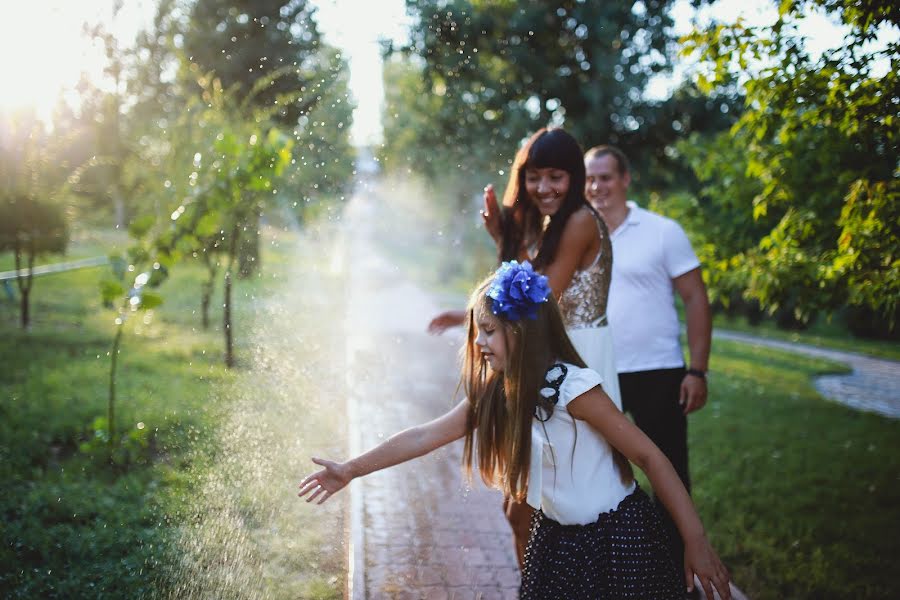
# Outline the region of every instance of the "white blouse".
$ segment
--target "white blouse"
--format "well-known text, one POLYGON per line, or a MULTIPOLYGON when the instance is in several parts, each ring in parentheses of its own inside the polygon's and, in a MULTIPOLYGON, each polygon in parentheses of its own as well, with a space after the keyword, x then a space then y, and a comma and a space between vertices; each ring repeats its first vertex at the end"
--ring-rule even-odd
MULTIPOLYGON (((534 417, 532 424, 532 441, 528 491, 526 501, 533 508, 542 510, 546 516, 564 525, 595 523, 600 513, 613 511, 624 498, 634 491, 636 483, 623 484, 613 458, 612 447, 600 434, 585 421, 574 419, 566 408, 569 402, 602 383, 602 379, 596 371, 562 362, 567 372, 559 388, 558 400, 550 418, 543 422, 534 417)), ((548 373, 548 382, 561 375, 561 369, 551 369, 548 373)))

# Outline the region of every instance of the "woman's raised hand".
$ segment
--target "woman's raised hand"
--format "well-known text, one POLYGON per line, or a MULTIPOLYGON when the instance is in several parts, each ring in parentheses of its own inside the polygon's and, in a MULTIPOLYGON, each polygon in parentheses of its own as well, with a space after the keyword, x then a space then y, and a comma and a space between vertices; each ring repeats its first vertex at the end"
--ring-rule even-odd
POLYGON ((499 244, 502 232, 501 228, 500 211, 496 195, 492 184, 488 184, 484 189, 484 207, 481 213, 485 228, 494 241, 499 244))
POLYGON ((442 333, 450 327, 459 326, 465 323, 466 315, 465 311, 455 310, 442 312, 431 320, 428 326, 428 332, 434 335, 438 335, 442 333))
POLYGON ((724 600, 731 600, 731 596, 729 583, 731 578, 729 573, 709 543, 705 536, 700 537, 685 544, 684 567, 686 581, 689 589, 694 587, 694 574, 698 578, 708 599, 712 600, 717 596, 713 596, 713 586, 718 593, 718 597, 724 600))
POLYGON ((313 457, 311 461, 324 468, 304 478, 299 484, 299 491, 298 495, 301 499, 308 494, 307 502, 313 502, 318 498, 317 504, 322 504, 338 491, 348 485, 353 478, 349 468, 344 464, 313 457))

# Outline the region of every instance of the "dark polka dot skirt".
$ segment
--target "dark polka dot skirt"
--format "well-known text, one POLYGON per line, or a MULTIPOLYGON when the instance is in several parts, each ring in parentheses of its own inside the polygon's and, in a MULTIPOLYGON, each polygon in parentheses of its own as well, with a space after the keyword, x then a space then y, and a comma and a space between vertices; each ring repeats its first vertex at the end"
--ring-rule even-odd
POLYGON ((534 513, 525 559, 520 596, 521 600, 599 600, 604 599, 683 600, 685 592, 682 569, 675 567, 667 547, 667 540, 658 514, 645 492, 638 488, 621 502, 616 510, 601 514, 595 523, 587 525, 562 525, 538 511, 534 513))

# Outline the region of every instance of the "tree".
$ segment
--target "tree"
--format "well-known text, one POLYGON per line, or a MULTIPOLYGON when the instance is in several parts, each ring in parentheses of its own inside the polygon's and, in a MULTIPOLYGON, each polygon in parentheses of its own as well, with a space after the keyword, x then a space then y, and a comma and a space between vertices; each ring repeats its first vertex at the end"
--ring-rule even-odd
POLYGON ((131 313, 151 310, 162 303, 162 297, 149 289, 157 287, 168 277, 168 271, 158 263, 148 265, 148 254, 138 244, 130 249, 129 255, 130 263, 121 257, 112 257, 112 276, 101 281, 101 296, 105 305, 113 306, 117 312, 115 323, 116 328, 110 352, 110 369, 109 373, 107 414, 105 422, 101 420, 95 421, 95 428, 106 443, 109 461, 113 463, 115 450, 117 446, 117 432, 115 410, 117 397, 116 391, 118 364, 125 324, 131 313), (136 271, 140 273, 128 282, 128 277, 136 271))
MULTIPOLYGON (((302 166, 316 165, 294 174, 288 183, 303 198, 310 198, 319 187, 330 187, 331 182, 340 177, 342 185, 352 170, 352 162, 347 153, 350 118, 335 118, 328 110, 316 111, 319 105, 329 105, 338 112, 347 112, 346 63, 332 50, 321 43, 313 4, 304 0, 241 0, 237 2, 221 0, 197 0, 192 6, 183 29, 184 55, 192 68, 183 70, 184 76, 191 82, 196 72, 213 72, 225 89, 232 90, 239 102, 249 98, 246 109, 262 108, 272 112, 272 119, 294 134, 301 154, 297 161, 302 166), (337 171, 334 179, 328 181, 326 167, 348 165, 337 171), (264 79, 268 84, 261 89, 257 84, 264 79), (314 173, 310 178, 300 175, 314 173)), ((249 276, 259 268, 259 210, 247 211, 239 254, 241 277, 249 276)))
MULTIPOLYGON (((514 128, 501 126, 489 128, 473 126, 475 122, 483 118, 495 119, 495 115, 488 112, 487 117, 473 113, 463 116, 455 123, 453 117, 458 109, 445 93, 433 93, 427 80, 423 78, 424 66, 409 58, 395 55, 385 61, 384 72, 385 106, 382 118, 385 142, 379 153, 379 158, 387 170, 395 172, 415 172, 440 183, 441 189, 460 190, 459 205, 468 202, 471 189, 465 188, 473 182, 489 182, 511 163, 516 151, 517 139, 514 135, 514 128)), ((527 124, 522 121, 517 129, 526 130, 527 124)))
POLYGON ((428 92, 441 98, 440 108, 431 115, 430 127, 444 135, 439 150, 450 144, 469 149, 478 145, 495 147, 511 140, 513 144, 538 128, 550 124, 563 125, 587 146, 614 142, 633 157, 638 172, 655 172, 657 162, 666 159, 658 142, 687 135, 691 129, 690 119, 681 119, 677 130, 671 126, 681 105, 671 102, 664 108, 643 95, 650 78, 669 69, 673 44, 669 1, 629 2, 482 2, 459 0, 407 0, 408 9, 419 21, 404 52, 420 58, 428 92), (656 117, 662 107, 665 118, 656 117))
POLYGON ((31 112, 16 115, 3 115, 0 121, 0 251, 11 251, 14 255, 17 274, 16 279, 20 294, 20 320, 22 328, 28 328, 30 321, 30 295, 33 283, 34 260, 43 253, 64 253, 68 242, 68 230, 62 205, 58 203, 57 193, 66 180, 54 157, 58 151, 43 126, 31 112))
MULTIPOLYGON (((262 107, 281 105, 274 116, 275 120, 291 128, 320 101, 319 94, 331 79, 324 82, 321 77, 329 71, 320 54, 320 35, 315 19, 315 8, 305 0, 197 0, 192 5, 183 35, 185 56, 202 73, 213 71, 224 89, 237 89, 236 98, 239 102, 250 94, 255 82, 287 67, 287 76, 272 79, 266 88, 253 94, 253 104, 262 107), (290 101, 284 102, 284 97, 290 97, 290 101)), ((186 71, 189 82, 194 77, 186 71)))
POLYGON ((719 154, 707 147, 707 158, 693 160, 699 177, 708 187, 717 188, 719 199, 742 198, 741 214, 756 221, 738 247, 730 246, 720 257, 733 282, 742 287, 744 298, 759 302, 769 313, 789 309, 798 322, 806 322, 819 311, 831 314, 848 306, 887 320, 892 328, 900 311, 900 216, 896 170, 900 153, 898 145, 897 108, 900 98, 897 64, 899 42, 875 43, 878 25, 896 29, 900 24, 900 11, 894 3, 854 3, 835 0, 782 2, 776 24, 770 28, 749 27, 744 24, 717 25, 689 36, 685 52, 698 52, 706 67, 698 82, 708 92, 739 86, 745 95, 744 112, 722 144, 728 144, 733 151, 719 154), (813 59, 795 25, 811 7, 821 7, 840 19, 848 31, 841 46, 813 59), (726 164, 733 155, 742 156, 743 177, 726 177, 733 169, 726 164), (751 195, 746 179, 756 182, 751 195))
POLYGON ((297 215, 303 217, 304 206, 322 199, 346 193, 353 180, 355 151, 351 144, 350 137, 354 106, 349 89, 349 65, 339 52, 324 45, 321 50, 323 64, 327 66, 329 85, 320 91, 320 100, 308 113, 300 117, 293 130, 295 142, 292 167, 286 175, 283 188, 287 193, 281 197, 292 196, 304 201, 298 206, 297 215))
POLYGON ((171 225, 159 236, 156 246, 162 264, 172 264, 187 253, 209 249, 209 240, 215 238, 214 247, 224 249, 224 282, 223 327, 225 339, 225 362, 228 367, 234 366, 232 307, 233 272, 236 265, 240 243, 250 216, 271 200, 279 178, 291 160, 292 141, 265 119, 266 111, 257 111, 254 116, 244 120, 250 96, 238 104, 232 91, 224 90, 219 79, 208 76, 198 80, 204 93, 189 107, 193 118, 201 123, 211 150, 207 155, 196 153, 192 161, 193 171, 181 203, 171 214, 171 225))

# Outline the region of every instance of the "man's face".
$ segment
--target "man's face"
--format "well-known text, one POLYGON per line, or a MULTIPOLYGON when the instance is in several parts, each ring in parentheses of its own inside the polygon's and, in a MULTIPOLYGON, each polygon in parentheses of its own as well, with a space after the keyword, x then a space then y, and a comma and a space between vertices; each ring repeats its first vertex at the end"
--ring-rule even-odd
POLYGON ((627 201, 627 192, 630 181, 630 176, 627 172, 623 174, 619 172, 617 160, 611 153, 585 160, 586 176, 585 195, 589 202, 599 211, 624 207, 627 201))

